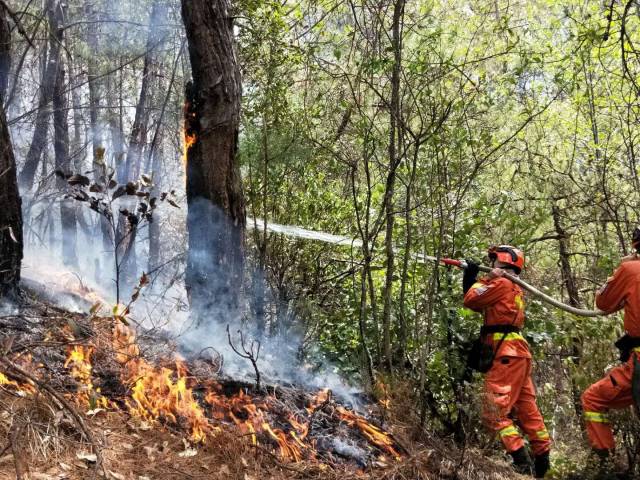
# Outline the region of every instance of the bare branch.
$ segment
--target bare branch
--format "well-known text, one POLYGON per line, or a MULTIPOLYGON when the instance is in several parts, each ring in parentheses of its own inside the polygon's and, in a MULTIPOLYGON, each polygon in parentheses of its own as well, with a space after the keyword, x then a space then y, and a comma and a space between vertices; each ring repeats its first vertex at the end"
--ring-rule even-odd
POLYGON ((256 387, 259 391, 261 387, 260 378, 260 374, 257 363, 260 354, 261 344, 259 340, 252 340, 250 346, 247 348, 243 334, 241 330, 237 332, 240 337, 240 345, 242 352, 234 345, 230 334, 229 325, 227 325, 226 329, 228 337, 228 342, 233 351, 239 356, 250 361, 254 369, 256 376, 256 387))

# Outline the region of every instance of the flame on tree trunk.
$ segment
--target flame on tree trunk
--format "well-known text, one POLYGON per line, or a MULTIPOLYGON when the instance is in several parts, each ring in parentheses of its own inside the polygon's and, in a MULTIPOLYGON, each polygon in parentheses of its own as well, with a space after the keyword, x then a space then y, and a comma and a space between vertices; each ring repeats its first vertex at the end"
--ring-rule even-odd
POLYGON ((230 6, 228 0, 182 0, 182 13, 187 35, 192 70, 193 82, 187 86, 187 101, 185 107, 185 138, 196 139, 186 148, 189 249, 186 279, 192 310, 198 317, 221 322, 228 322, 238 314, 244 262, 245 206, 237 158, 241 87, 239 68, 236 60, 233 37, 233 26, 229 13, 230 6))

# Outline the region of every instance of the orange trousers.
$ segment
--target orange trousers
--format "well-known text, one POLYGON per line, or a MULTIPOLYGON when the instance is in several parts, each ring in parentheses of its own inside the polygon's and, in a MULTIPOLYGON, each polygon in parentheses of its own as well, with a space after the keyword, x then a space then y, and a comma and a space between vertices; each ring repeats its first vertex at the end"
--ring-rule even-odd
POLYGON ((534 455, 540 455, 550 450, 551 442, 542 417, 536 403, 535 389, 531 377, 531 359, 519 357, 507 357, 503 356, 495 359, 493 366, 487 373, 485 377, 485 402, 483 410, 483 419, 486 426, 498 435, 508 452, 513 452, 524 446, 523 438, 510 417, 515 416, 521 429, 527 436, 534 455))
POLYGON ((640 358, 640 349, 636 349, 628 361, 614 368, 601 380, 593 384, 583 393, 582 398, 583 413, 585 418, 588 436, 592 448, 602 450, 611 450, 615 448, 615 443, 612 430, 606 413, 611 409, 620 409, 629 407, 633 404, 632 391, 632 378, 634 367, 634 356, 640 358))

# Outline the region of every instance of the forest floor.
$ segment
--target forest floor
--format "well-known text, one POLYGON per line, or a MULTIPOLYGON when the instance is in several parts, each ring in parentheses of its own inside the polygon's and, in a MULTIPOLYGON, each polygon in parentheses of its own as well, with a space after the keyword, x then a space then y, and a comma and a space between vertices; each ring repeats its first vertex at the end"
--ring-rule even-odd
MULTIPOLYGON (((103 317, 69 312, 43 301, 32 293, 26 292, 23 305, 0 313, 0 372, 7 376, 0 375, 0 430, 4 439, 0 447, 0 479, 85 479, 99 477, 119 480, 172 479, 229 479, 240 480, 283 479, 450 479, 471 480, 524 478, 513 473, 507 462, 489 458, 480 449, 470 448, 462 451, 447 440, 435 436, 418 441, 413 438, 414 422, 406 413, 408 406, 399 401, 386 411, 384 422, 376 422, 401 454, 395 459, 381 455, 377 447, 367 447, 363 436, 358 451, 367 453, 368 457, 360 462, 328 452, 308 452, 319 445, 315 440, 301 447, 305 453, 301 459, 285 458, 275 441, 251 442, 252 435, 230 422, 220 422, 214 433, 207 434, 204 442, 189 441, 189 430, 182 421, 147 421, 133 415, 126 401, 95 402, 97 397, 122 395, 122 385, 117 381, 114 357, 105 351, 105 337, 111 332, 103 317), (88 348, 87 363, 71 360, 70 352, 88 348)), ((156 362, 165 345, 159 338, 156 346, 148 337, 142 351, 156 362)), ((336 402, 321 413, 324 423, 332 421, 340 407, 336 402)), ((339 421, 334 432, 345 431, 344 421, 339 421)), ((300 388, 300 397, 305 397, 304 389, 300 388)))

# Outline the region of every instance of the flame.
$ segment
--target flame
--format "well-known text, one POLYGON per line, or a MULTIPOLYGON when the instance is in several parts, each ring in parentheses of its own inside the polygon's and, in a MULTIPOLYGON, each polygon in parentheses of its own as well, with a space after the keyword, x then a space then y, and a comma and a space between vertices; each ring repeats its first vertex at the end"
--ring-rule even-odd
POLYGON ((130 414, 151 423, 155 423, 161 420, 169 421, 173 423, 185 422, 190 428, 190 440, 196 443, 200 443, 206 440, 207 433, 213 430, 200 405, 194 397, 192 389, 187 386, 188 370, 185 363, 180 359, 176 359, 175 369, 153 366, 139 356, 140 351, 136 341, 134 332, 127 326, 118 321, 113 331, 113 342, 116 349, 116 359, 123 367, 123 381, 131 390, 131 400, 125 401, 130 414))
MULTIPOLYGON (((280 456, 284 460, 298 462, 303 459, 303 450, 309 450, 309 446, 303 442, 308 433, 309 425, 297 420, 293 415, 289 416, 288 420, 293 429, 287 432, 283 429, 272 427, 266 418, 269 407, 268 402, 276 400, 272 397, 267 397, 264 402, 254 403, 252 398, 242 390, 236 395, 230 398, 225 397, 212 390, 207 393, 205 400, 213 409, 212 417, 220 420, 228 418, 236 425, 242 434, 251 436, 252 445, 259 445, 258 435, 276 442, 280 456)), ((313 457, 313 451, 308 454, 313 457)))
POLYGON ((318 408, 331 399, 331 390, 327 388, 321 390, 316 394, 311 403, 310 407, 305 408, 310 415, 318 408))
POLYGON ((302 453, 299 445, 306 449, 306 446, 300 442, 294 443, 289 442, 284 432, 279 429, 272 429, 270 425, 265 421, 262 425, 262 429, 266 432, 278 443, 281 457, 284 459, 291 460, 298 462, 302 460, 302 453))
POLYGON ((186 173, 188 157, 188 152, 191 147, 196 143, 197 137, 195 133, 190 133, 185 129, 183 127, 183 164, 186 173))
MULTIPOLYGON (((127 324, 128 306, 115 306, 109 318, 99 318, 93 312, 90 318, 95 322, 109 319, 112 352, 102 352, 105 336, 95 336, 93 345, 77 343, 74 337, 75 328, 68 324, 62 328, 62 336, 69 344, 64 367, 78 384, 77 391, 68 395, 81 407, 118 409, 122 405, 130 415, 148 424, 171 424, 189 431, 189 438, 192 443, 203 443, 218 431, 222 424, 233 425, 256 446, 263 444, 277 453, 282 460, 289 462, 317 459, 316 441, 310 434, 312 427, 320 428, 330 416, 334 422, 338 418, 349 426, 359 430, 361 436, 383 453, 380 457, 401 460, 400 447, 390 434, 370 423, 363 417, 335 404, 330 389, 321 390, 312 398, 293 412, 275 395, 250 395, 242 388, 234 395, 229 396, 223 391, 223 387, 212 379, 198 381, 190 372, 186 361, 177 356, 170 361, 164 359, 156 365, 142 357, 134 329, 127 324), (116 403, 106 398, 94 384, 95 373, 92 360, 98 350, 100 359, 114 358, 119 368, 118 375, 123 386, 127 388, 127 395, 116 403)), ((0 388, 23 396, 36 393, 35 385, 30 382, 23 384, 0 371, 0 388)), ((11 360, 33 372, 39 365, 33 365, 31 355, 22 355, 11 360)), ((45 338, 52 339, 52 334, 47 333, 45 338)))
MULTIPOLYGON (((191 443, 204 443, 208 437, 215 434, 225 422, 233 425, 256 446, 263 444, 277 449, 278 455, 283 461, 294 462, 316 459, 316 441, 309 438, 314 414, 331 401, 331 390, 325 389, 320 391, 299 412, 289 413, 284 421, 280 420, 275 424, 270 421, 275 412, 282 413, 282 402, 274 396, 253 397, 241 389, 235 395, 229 396, 224 393, 222 386, 211 379, 199 383, 190 373, 187 363, 180 357, 155 365, 142 358, 135 332, 126 322, 126 310, 121 313, 114 312, 112 319, 114 323, 111 332, 115 358, 120 367, 120 380, 128 389, 128 395, 122 401, 130 415, 150 424, 169 423, 189 429, 191 443), (195 386, 201 394, 194 393, 195 386)), ((107 401, 92 384, 93 368, 91 359, 96 347, 80 345, 69 346, 65 365, 80 385, 76 394, 76 401, 91 405, 96 402, 100 405, 107 405, 107 401)), ((325 413, 336 415, 350 427, 357 428, 363 437, 390 458, 401 459, 397 444, 390 434, 367 422, 365 418, 332 403, 325 413)), ((0 374, 0 384, 10 384, 11 380, 0 374)), ((116 403, 110 403, 112 407, 117 408, 116 403)))
POLYGON ((182 127, 183 145, 183 164, 186 178, 189 150, 195 143, 197 139, 197 136, 193 127, 196 119, 196 112, 193 111, 193 107, 190 101, 186 100, 183 107, 184 122, 182 127))
POLYGON ((71 364, 71 376, 79 383, 77 395, 75 397, 76 402, 83 405, 88 405, 91 409, 100 408, 107 408, 109 404, 108 400, 100 394, 100 389, 93 386, 91 356, 94 351, 94 347, 87 347, 80 345, 68 346, 67 358, 63 367, 68 368, 71 364))
POLYGON ((30 395, 35 393, 35 389, 33 385, 29 383, 22 384, 16 381, 10 379, 2 372, 0 372, 0 387, 10 387, 14 390, 17 395, 21 396, 25 396, 30 395))
POLYGON ((336 410, 342 419, 350 426, 357 426, 366 439, 393 457, 398 461, 401 460, 401 455, 394 447, 395 443, 390 434, 384 431, 368 422, 362 417, 352 412, 348 411, 343 407, 339 406, 336 410))
POLYGON ((389 391, 387 385, 381 381, 378 381, 377 384, 378 388, 381 390, 382 396, 378 401, 381 406, 386 410, 389 410, 391 406, 391 401, 389 391))

